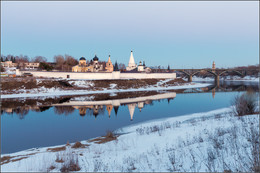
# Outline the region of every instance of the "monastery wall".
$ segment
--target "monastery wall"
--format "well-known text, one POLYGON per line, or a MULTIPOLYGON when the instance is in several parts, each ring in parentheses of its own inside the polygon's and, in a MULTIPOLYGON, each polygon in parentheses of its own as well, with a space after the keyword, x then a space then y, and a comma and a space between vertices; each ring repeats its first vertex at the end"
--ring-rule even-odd
POLYGON ((172 78, 176 78, 176 73, 120 73, 119 71, 107 72, 96 72, 98 73, 92 72, 87 73, 81 72, 58 72, 50 71, 52 72, 42 71, 22 71, 16 70, 16 75, 21 75, 24 73, 31 73, 33 76, 38 77, 60 78, 67 79, 88 79, 93 80, 97 79, 101 80, 112 79, 151 79, 155 78, 159 79, 172 78))
POLYGON ((176 73, 121 73, 120 75, 120 79, 150 79, 154 78, 159 79, 174 78, 172 79, 176 78, 176 73))

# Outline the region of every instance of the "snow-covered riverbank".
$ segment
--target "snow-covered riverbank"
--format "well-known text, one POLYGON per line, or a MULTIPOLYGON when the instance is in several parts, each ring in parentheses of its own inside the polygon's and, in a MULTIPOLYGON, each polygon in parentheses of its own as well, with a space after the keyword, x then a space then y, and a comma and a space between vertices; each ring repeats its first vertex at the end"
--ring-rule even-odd
POLYGON ((99 144, 98 140, 86 141, 80 141, 83 145, 77 148, 71 148, 72 144, 52 147, 48 147, 36 149, 32 149, 15 153, 2 155, 1 171, 5 172, 12 171, 18 172, 37 171, 60 171, 61 169, 74 163, 79 166, 81 172, 92 172, 96 171, 101 172, 121 171, 128 172, 132 171, 137 172, 151 171, 162 172, 168 171, 195 172, 210 172, 214 171, 221 172, 225 170, 248 172, 252 172, 256 155, 252 155, 257 148, 259 149, 259 115, 249 115, 241 117, 233 117, 231 108, 224 108, 203 113, 198 113, 147 122, 120 129, 115 132, 121 135, 110 140, 105 140, 99 144))
POLYGON ((57 88, 47 88, 43 87, 35 89, 32 89, 29 91, 24 90, 25 92, 17 94, 2 94, 1 97, 2 99, 7 98, 11 98, 30 97, 49 97, 67 95, 85 95, 90 94, 109 93, 125 92, 138 91, 144 91, 163 90, 183 89, 192 88, 197 88, 206 87, 212 84, 198 83, 189 83, 179 84, 181 85, 176 84, 175 86, 170 86, 164 85, 164 87, 162 82, 156 85, 152 86, 142 87, 138 88, 118 89, 115 88, 115 85, 110 85, 110 88, 105 88, 102 90, 64 90, 57 88))

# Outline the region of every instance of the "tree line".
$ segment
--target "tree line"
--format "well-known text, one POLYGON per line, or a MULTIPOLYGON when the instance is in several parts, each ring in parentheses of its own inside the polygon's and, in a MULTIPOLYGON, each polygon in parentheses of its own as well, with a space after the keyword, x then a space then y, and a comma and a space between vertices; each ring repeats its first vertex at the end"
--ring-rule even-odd
MULTIPOLYGON (((6 55, 8 56, 1 55, 1 62, 10 61, 11 61, 18 64, 18 68, 25 68, 24 63, 30 63, 28 62, 35 63, 40 63, 38 69, 41 70, 45 70, 49 71, 53 70, 66 71, 71 71, 72 67, 76 65, 78 65, 79 61, 74 57, 70 55, 64 54, 66 55, 55 55, 53 58, 53 62, 48 62, 46 57, 42 56, 36 56, 32 58, 30 58, 26 55, 14 56, 16 55, 6 55)), ((120 70, 124 70, 125 68, 125 64, 119 62, 118 67, 120 70)), ((102 64, 104 68, 106 65, 106 61, 99 61, 99 64, 102 64)), ((90 65, 94 62, 92 60, 88 60, 85 62, 89 65, 90 65)))
POLYGON ((30 58, 26 55, 15 56, 13 55, 6 55, 8 56, 1 55, 1 62, 10 61, 11 61, 18 64, 18 68, 24 68, 22 67, 24 63, 30 63, 28 62, 35 63, 40 63, 39 65, 39 69, 41 70, 45 70, 50 71, 54 69, 59 70, 71 70, 72 66, 74 66, 78 64, 78 60, 72 56, 68 55, 57 55, 53 57, 54 62, 48 62, 46 57, 42 56, 36 56, 32 58, 30 58))

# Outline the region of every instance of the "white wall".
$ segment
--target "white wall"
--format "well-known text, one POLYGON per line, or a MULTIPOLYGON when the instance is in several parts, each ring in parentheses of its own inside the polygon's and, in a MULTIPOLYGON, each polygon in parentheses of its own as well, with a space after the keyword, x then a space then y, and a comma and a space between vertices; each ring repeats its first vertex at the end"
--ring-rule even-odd
POLYGON ((147 79, 158 78, 156 79, 160 78, 158 79, 163 78, 161 79, 170 78, 174 78, 172 79, 176 78, 176 73, 121 73, 120 76, 121 79, 147 79))
POLYGON ((119 71, 109 72, 100 72, 96 73, 92 72, 87 73, 75 72, 57 72, 51 71, 53 72, 41 71, 21 71, 17 70, 16 73, 17 75, 23 73, 30 73, 34 75, 32 76, 39 77, 59 78, 64 78, 64 79, 68 78, 67 75, 69 75, 69 79, 99 79, 103 80, 108 79, 143 79, 162 78, 160 79, 169 78, 176 78, 176 73, 120 73, 119 71))

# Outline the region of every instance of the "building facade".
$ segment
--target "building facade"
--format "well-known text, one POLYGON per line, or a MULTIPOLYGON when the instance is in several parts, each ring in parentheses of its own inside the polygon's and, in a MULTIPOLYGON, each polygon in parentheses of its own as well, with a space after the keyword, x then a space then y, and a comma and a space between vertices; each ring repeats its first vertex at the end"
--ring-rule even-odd
POLYGON ((99 62, 99 58, 95 55, 95 57, 89 62, 91 63, 87 63, 86 59, 83 57, 80 58, 79 63, 78 65, 72 67, 72 72, 99 72, 107 70, 105 71, 109 72, 112 72, 113 70, 113 65, 111 61, 110 56, 109 55, 108 63, 107 61, 105 69, 102 64, 99 62))
POLYGON ((1 65, 6 68, 17 68, 19 65, 19 68, 26 69, 37 69, 39 67, 40 63, 35 62, 21 63, 14 63, 11 61, 4 61, 6 62, 1 62, 1 65))
POLYGON ((5 67, 10 68, 17 67, 18 64, 16 63, 11 62, 13 61, 4 61, 6 62, 1 62, 2 67, 4 67, 7 68, 5 67))
POLYGON ((24 63, 25 70, 26 69, 37 69, 39 67, 40 63, 32 62, 30 63, 24 63))
POLYGON ((79 60, 79 64, 75 66, 72 67, 72 72, 84 72, 91 71, 94 69, 90 67, 89 67, 87 63, 86 64, 86 59, 83 57, 82 56, 79 60))

